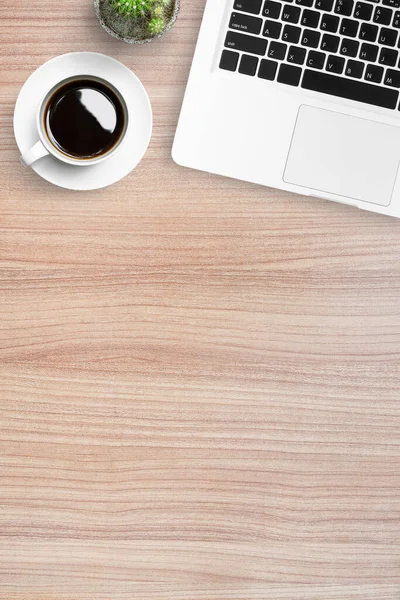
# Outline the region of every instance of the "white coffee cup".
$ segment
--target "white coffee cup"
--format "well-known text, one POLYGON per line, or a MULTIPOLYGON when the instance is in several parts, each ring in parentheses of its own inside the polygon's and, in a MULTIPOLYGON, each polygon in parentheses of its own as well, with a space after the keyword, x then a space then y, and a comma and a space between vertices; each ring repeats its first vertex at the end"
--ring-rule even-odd
POLYGON ((44 96, 39 106, 37 113, 36 122, 39 139, 36 144, 19 158, 24 166, 30 166, 38 160, 46 156, 51 155, 57 159, 65 163, 76 166, 85 166, 97 164, 107 159, 114 154, 124 141, 128 125, 128 111, 125 100, 120 92, 110 83, 100 78, 89 75, 79 75, 62 80, 50 89, 44 96), (56 141, 48 130, 47 115, 52 100, 56 95, 59 90, 68 84, 75 82, 91 81, 105 87, 116 96, 121 106, 123 113, 123 125, 118 138, 113 145, 102 153, 92 156, 77 156, 69 154, 57 145, 56 141))

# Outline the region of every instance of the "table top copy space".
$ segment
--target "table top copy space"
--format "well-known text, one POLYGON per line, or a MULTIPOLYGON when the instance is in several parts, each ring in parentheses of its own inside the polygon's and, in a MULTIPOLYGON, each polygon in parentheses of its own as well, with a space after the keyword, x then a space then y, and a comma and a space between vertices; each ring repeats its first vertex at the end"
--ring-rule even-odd
POLYGON ((90 1, 66 0, 60 3, 3 1, 0 8, 0 584, 0 600, 300 600, 399 600, 400 590, 400 221, 348 207, 180 168, 169 155, 204 4, 198 0, 184 0, 177 24, 163 40, 135 48, 108 37, 96 21, 90 1), (19 164, 12 128, 13 107, 20 87, 34 69, 57 54, 85 50, 102 52, 122 61, 140 77, 150 96, 154 112, 154 134, 144 160, 130 176, 108 189, 83 194, 55 188, 19 164))

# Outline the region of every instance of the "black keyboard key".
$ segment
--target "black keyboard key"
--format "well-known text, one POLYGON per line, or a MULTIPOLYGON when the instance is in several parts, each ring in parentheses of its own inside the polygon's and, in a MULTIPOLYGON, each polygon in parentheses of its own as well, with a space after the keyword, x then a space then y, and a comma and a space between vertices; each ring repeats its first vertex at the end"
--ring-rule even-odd
POLYGON ((313 0, 295 0, 296 4, 305 7, 311 7, 313 3, 313 0))
POLYGON ((239 57, 239 53, 227 50, 223 50, 218 68, 230 71, 235 71, 238 63, 239 57))
POLYGON ((282 27, 281 23, 279 23, 274 21, 266 20, 264 24, 263 35, 263 36, 275 39, 279 39, 282 27))
POLYGON ((379 50, 378 46, 366 43, 362 43, 359 55, 360 60, 361 59, 370 62, 375 62, 377 58, 379 50))
POLYGON ((360 24, 356 21, 343 18, 345 19, 342 19, 340 28, 339 33, 344 36, 352 37, 356 37, 358 31, 359 25, 360 24))
POLYGON ((334 12, 342 16, 350 16, 352 13, 353 8, 354 4, 353 0, 337 0, 335 6, 334 12))
POLYGON ((333 7, 333 0, 315 0, 315 3, 314 8, 318 8, 318 10, 322 10, 325 12, 331 12, 331 11, 333 7))
POLYGON ((378 43, 379 43, 386 46, 394 47, 396 44, 396 42, 398 34, 396 30, 386 28, 382 27, 379 34, 378 39, 378 43))
POLYGON ((267 56, 276 60, 282 60, 285 58, 287 47, 287 45, 279 42, 272 41, 269 46, 268 53, 267 51, 267 56))
POLYGON ((400 0, 382 0, 382 4, 385 6, 391 7, 394 8, 400 8, 400 0))
POLYGON ((324 14, 322 17, 320 27, 321 30, 333 33, 336 33, 338 28, 340 19, 337 16, 328 14, 324 14))
POLYGON ((290 43, 297 44, 300 38, 301 30, 299 27, 295 27, 291 25, 285 25, 284 30, 283 28, 282 41, 290 43))
POLYGON ((320 52, 310 51, 309 52, 306 64, 309 68, 310 67, 317 69, 322 69, 324 65, 326 55, 320 52))
POLYGON ((333 36, 329 34, 324 34, 322 38, 321 47, 320 45, 321 50, 332 53, 336 53, 338 49, 340 40, 340 38, 336 36, 333 36))
POLYGON ((246 55, 248 54, 243 54, 240 62, 239 69, 238 68, 239 73, 251 76, 254 76, 257 70, 258 62, 258 58, 254 56, 246 55))
POLYGON ((306 55, 306 50, 297 46, 290 46, 288 53, 287 60, 287 62, 301 65, 304 63, 306 55))
POLYGON ((316 31, 305 29, 303 32, 301 39, 301 44, 304 46, 312 48, 318 48, 319 43, 321 34, 317 31, 316 31))
POLYGON ((315 4, 315 8, 316 8, 322 11, 329 12, 332 10, 333 6, 333 0, 316 0, 315 4))
POLYGON ((264 5, 262 15, 268 18, 278 19, 280 15, 281 9, 281 4, 277 2, 275 2, 271 0, 267 0, 264 5))
POLYGON ((367 104, 392 109, 396 108, 399 94, 396 90, 382 87, 363 82, 318 71, 305 69, 301 88, 360 102, 367 104))
POLYGON ((305 9, 303 12, 301 20, 301 25, 305 27, 309 27, 314 28, 318 27, 319 20, 320 18, 320 13, 313 11, 305 9))
POLYGON ((246 12, 254 14, 259 14, 261 9, 262 0, 235 0, 234 5, 234 10, 246 12))
POLYGON ((260 67, 258 73, 258 77, 264 79, 268 80, 273 81, 275 77, 278 65, 278 63, 274 62, 274 61, 262 59, 260 65, 260 67))
POLYGON ((396 28, 400 28, 400 11, 396 11, 394 14, 392 26, 396 28))
POLYGON ((285 64, 281 64, 279 71, 277 80, 278 82, 293 86, 297 86, 299 85, 302 72, 302 68, 291 65, 285 64))
POLYGON ((242 13, 238 13, 234 12, 231 16, 229 27, 233 29, 239 30, 244 32, 258 35, 260 33, 262 25, 262 19, 257 17, 250 16, 242 13))
POLYGON ((350 57, 356 57, 358 52, 359 44, 359 42, 355 40, 344 38, 341 45, 340 50, 340 54, 350 57))
POLYGON ((281 19, 286 22, 294 23, 298 23, 300 16, 301 10, 298 6, 290 5, 285 5, 283 8, 281 19))
POLYGON ((364 23, 361 26, 360 30, 359 37, 362 41, 375 42, 378 32, 378 26, 364 23))
POLYGON ((395 66, 397 61, 398 56, 398 52, 396 50, 389 48, 382 48, 380 53, 379 60, 378 62, 386 66, 395 66))
POLYGON ((327 59, 326 66, 326 70, 329 72, 338 73, 336 74, 341 74, 343 70, 345 62, 345 59, 341 57, 333 55, 329 55, 327 59))
POLYGON ((358 19, 366 21, 369 21, 371 18, 373 10, 373 5, 362 2, 357 2, 355 6, 354 14, 353 16, 358 19))
POLYGON ((349 77, 360 79, 362 76, 364 69, 364 64, 360 62, 352 60, 348 60, 346 65, 345 74, 349 77))
POLYGON ((384 70, 383 67, 382 67, 375 65, 367 65, 367 67, 364 79, 373 83, 379 83, 381 82, 384 70))
POLYGON ((230 31, 227 34, 225 41, 225 47, 232 49, 241 51, 252 54, 265 55, 266 50, 267 46, 267 41, 263 39, 248 35, 236 32, 230 31))
POLYGON ((385 75, 383 82, 384 84, 389 86, 391 87, 400 88, 400 71, 396 71, 391 69, 387 69, 385 75))
POLYGON ((392 16, 392 12, 390 9, 379 6, 376 6, 373 18, 373 22, 382 25, 389 25, 391 21, 392 16))

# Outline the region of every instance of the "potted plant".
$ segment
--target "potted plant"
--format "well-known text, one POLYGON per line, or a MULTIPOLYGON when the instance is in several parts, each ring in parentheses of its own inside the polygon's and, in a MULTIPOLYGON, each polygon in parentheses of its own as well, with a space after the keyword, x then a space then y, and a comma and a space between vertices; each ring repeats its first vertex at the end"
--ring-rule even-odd
POLYGON ((161 37, 172 27, 178 15, 180 0, 94 0, 94 5, 97 18, 104 29, 111 35, 127 43, 145 43, 161 37))

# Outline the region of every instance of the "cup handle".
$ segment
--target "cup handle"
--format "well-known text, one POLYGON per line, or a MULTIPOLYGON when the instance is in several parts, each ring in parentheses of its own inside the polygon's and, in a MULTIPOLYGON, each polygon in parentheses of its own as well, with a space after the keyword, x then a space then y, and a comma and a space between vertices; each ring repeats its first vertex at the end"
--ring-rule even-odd
POLYGON ((20 157, 20 162, 26 167, 31 166, 34 162, 43 157, 50 154, 42 142, 39 140, 32 148, 20 157))

